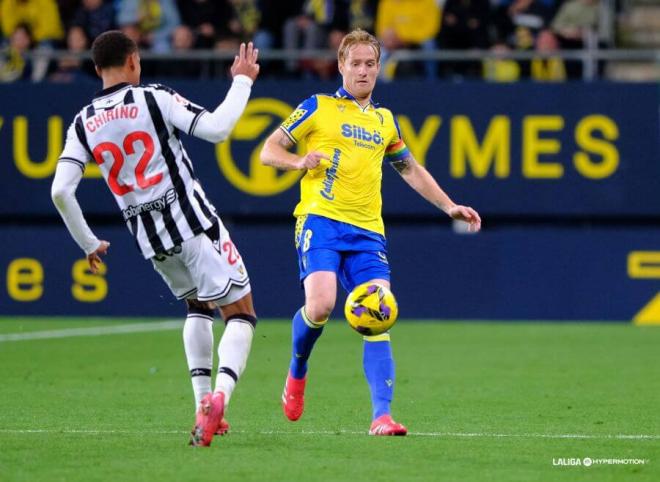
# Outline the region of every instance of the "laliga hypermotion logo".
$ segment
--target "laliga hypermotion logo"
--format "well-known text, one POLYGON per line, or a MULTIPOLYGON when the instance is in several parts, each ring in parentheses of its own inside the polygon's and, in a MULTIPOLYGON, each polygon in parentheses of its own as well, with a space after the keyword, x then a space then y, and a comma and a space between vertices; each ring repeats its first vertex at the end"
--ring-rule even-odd
MULTIPOLYGON (((249 102, 242 116, 228 139, 224 142, 216 145, 216 155, 220 169, 230 183, 243 192, 257 196, 273 196, 286 190, 295 185, 304 172, 295 170, 282 172, 274 168, 262 165, 259 155, 266 139, 275 128, 292 113, 292 107, 284 102, 270 98, 257 98, 249 102), (252 146, 250 157, 245 154, 235 157, 234 152, 248 152, 252 146)), ((298 152, 302 152, 303 146, 298 142, 298 152)))

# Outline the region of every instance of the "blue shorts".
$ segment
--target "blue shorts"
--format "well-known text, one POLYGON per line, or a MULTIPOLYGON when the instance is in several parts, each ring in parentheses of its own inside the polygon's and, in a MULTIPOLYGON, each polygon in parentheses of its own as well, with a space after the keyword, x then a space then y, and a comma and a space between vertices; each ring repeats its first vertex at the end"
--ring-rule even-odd
POLYGON ((344 289, 350 292, 355 286, 373 279, 390 280, 390 274, 385 237, 375 232, 360 228, 356 226, 317 215, 300 216, 296 225, 296 249, 297 249, 301 283, 310 274, 317 271, 331 271, 336 273, 344 289))

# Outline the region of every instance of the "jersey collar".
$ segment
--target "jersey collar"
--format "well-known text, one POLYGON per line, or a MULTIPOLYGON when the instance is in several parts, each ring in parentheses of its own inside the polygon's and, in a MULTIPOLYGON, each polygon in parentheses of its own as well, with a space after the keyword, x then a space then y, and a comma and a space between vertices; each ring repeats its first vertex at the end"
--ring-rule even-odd
POLYGON ((114 85, 105 89, 99 91, 95 93, 94 98, 95 99, 97 99, 114 93, 126 87, 131 85, 131 84, 127 82, 123 82, 114 85))
MULTIPOLYGON (((359 104, 353 95, 346 90, 342 87, 344 86, 338 88, 334 95, 337 98, 345 98, 351 100, 355 102, 359 105, 359 104)), ((375 108, 379 107, 379 103, 373 101, 373 99, 370 99, 369 104, 375 108)))

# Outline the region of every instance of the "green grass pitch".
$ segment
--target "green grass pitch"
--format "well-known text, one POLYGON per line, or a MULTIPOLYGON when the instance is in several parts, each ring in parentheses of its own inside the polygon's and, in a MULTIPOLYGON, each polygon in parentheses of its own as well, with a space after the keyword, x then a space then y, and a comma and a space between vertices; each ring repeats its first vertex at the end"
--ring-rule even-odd
POLYGON ((257 330, 248 367, 234 395, 227 414, 233 430, 227 437, 216 438, 209 449, 186 446, 194 409, 179 329, 153 332, 14 341, 6 341, 7 334, 146 321, 133 319, 107 320, 0 318, 0 480, 5 481, 317 481, 435 481, 439 480, 512 481, 660 481, 660 328, 644 328, 621 324, 503 323, 440 323, 401 321, 391 330, 398 373, 393 414, 412 432, 408 437, 384 438, 366 436, 371 414, 368 392, 361 370, 361 339, 342 322, 330 322, 311 360, 305 414, 296 424, 286 421, 280 409, 280 395, 288 364, 290 327, 287 321, 261 320, 257 330), (641 459, 645 464, 557 466, 558 461, 593 459, 641 459))

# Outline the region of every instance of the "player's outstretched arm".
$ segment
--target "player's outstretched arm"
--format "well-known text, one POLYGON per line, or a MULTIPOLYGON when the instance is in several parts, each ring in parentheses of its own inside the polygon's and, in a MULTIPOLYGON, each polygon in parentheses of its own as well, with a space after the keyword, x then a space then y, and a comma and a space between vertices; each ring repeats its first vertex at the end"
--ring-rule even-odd
POLYGON ((96 272, 100 261, 99 254, 105 254, 110 243, 98 239, 93 233, 85 220, 76 198, 75 192, 83 174, 81 168, 74 164, 65 162, 60 162, 57 167, 51 190, 51 195, 53 202, 64 221, 71 235, 79 246, 86 254, 92 272, 96 272))
POLYGON ((312 169, 317 167, 324 159, 330 161, 329 156, 320 152, 313 151, 308 153, 303 157, 288 151, 294 144, 292 140, 285 134, 281 128, 277 128, 267 139, 261 151, 260 156, 262 164, 284 170, 312 169))
MULTIPOLYGON (((213 143, 221 142, 227 139, 244 111, 251 92, 251 88, 259 73, 260 67, 258 63, 258 51, 251 42, 247 44, 242 43, 230 69, 233 79, 233 83, 224 100, 212 113, 204 112, 193 122, 195 126, 190 128, 190 134, 213 143)), ((182 111, 180 115, 173 115, 172 123, 185 132, 190 126, 189 113, 182 111)), ((179 109, 186 108, 185 104, 181 106, 174 106, 179 109)))
POLYGON ((464 221, 469 223, 469 230, 473 232, 479 231, 481 227, 481 220, 479 215, 473 208, 455 204, 445 192, 441 188, 429 172, 424 167, 419 164, 411 154, 390 164, 396 169, 405 181, 417 192, 428 201, 443 211, 453 219, 464 221))

